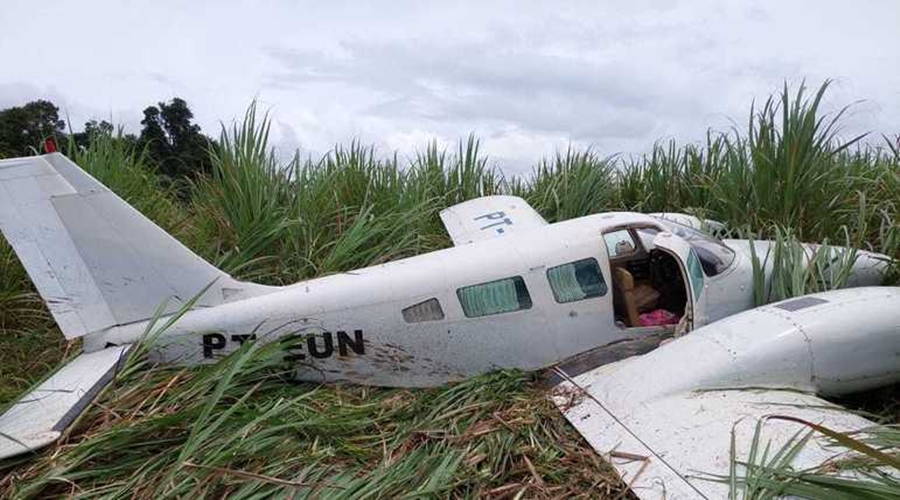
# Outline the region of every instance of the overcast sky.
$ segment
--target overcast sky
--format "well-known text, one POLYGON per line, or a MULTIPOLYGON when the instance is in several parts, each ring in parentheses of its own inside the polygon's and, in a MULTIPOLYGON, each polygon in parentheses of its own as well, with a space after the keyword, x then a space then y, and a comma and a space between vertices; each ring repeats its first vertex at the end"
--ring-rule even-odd
POLYGON ((44 97, 58 104, 77 127, 91 117, 110 119, 137 133, 144 106, 176 96, 186 99, 206 133, 216 134, 220 123, 238 119, 254 97, 272 114, 274 140, 283 151, 299 147, 303 153, 323 154, 335 144, 357 138, 386 152, 412 153, 434 139, 449 146, 472 131, 483 139, 486 152, 508 171, 526 171, 539 158, 571 144, 593 147, 602 154, 646 152, 656 139, 702 140, 708 127, 727 129, 734 120, 743 128, 752 99, 762 100, 784 82, 817 85, 827 77, 835 80, 826 108, 832 110, 857 101, 844 133, 900 134, 900 1, 633 1, 612 7, 595 2, 423 2, 169 1, 4 1, 0 11, 0 109, 44 97))

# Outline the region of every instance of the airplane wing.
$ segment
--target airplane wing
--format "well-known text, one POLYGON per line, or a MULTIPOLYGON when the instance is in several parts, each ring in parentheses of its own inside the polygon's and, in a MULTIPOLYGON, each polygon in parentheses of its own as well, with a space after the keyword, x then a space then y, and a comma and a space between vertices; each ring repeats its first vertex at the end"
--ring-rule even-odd
POLYGON ((607 458, 641 499, 730 498, 728 480, 733 464, 736 478, 748 476, 743 463, 765 464, 751 459, 754 441, 761 453, 768 446, 768 460, 780 449, 798 444, 800 451, 789 460, 794 471, 817 467, 847 450, 829 446, 828 437, 810 431, 803 423, 769 417, 778 416, 794 417, 843 433, 873 428, 876 424, 814 395, 819 394, 843 395, 900 381, 896 352, 900 352, 900 292, 897 288, 871 287, 814 294, 767 305, 719 320, 643 354, 593 368, 579 364, 565 363, 555 369, 563 381, 553 401, 596 451, 607 458), (710 480, 711 475, 726 479, 724 483, 710 480))
POLYGON ((453 242, 457 246, 542 226, 547 224, 546 220, 539 214, 523 199, 515 196, 496 195, 478 198, 455 205, 441 211, 440 216, 453 242))
MULTIPOLYGON (((597 386, 599 373, 589 373, 561 384, 578 402, 566 408, 567 397, 557 396, 557 402, 564 410, 564 415, 588 441, 592 447, 612 464, 637 496, 643 500, 660 499, 729 498, 728 476, 732 463, 732 432, 737 462, 748 461, 758 423, 762 422, 758 439, 760 451, 768 445, 770 457, 789 442, 804 437, 807 429, 802 424, 781 420, 765 420, 770 415, 794 416, 842 432, 871 428, 874 423, 812 395, 790 391, 768 390, 724 390, 674 394, 643 403, 633 411, 621 411, 604 403, 603 392, 608 389, 597 386), (727 482, 713 481, 712 476, 724 477, 727 482)), ((814 434, 791 463, 795 470, 818 466, 843 454, 841 450, 829 447, 824 437, 814 434)), ((745 474, 742 467, 737 476, 745 474)))

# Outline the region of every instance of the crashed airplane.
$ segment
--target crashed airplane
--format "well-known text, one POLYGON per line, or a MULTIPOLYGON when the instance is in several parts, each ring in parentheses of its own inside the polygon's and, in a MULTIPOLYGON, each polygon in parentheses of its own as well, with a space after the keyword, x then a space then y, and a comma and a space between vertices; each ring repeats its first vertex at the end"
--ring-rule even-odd
MULTIPOLYGON (((0 161, 0 229, 17 254, 66 338, 83 338, 84 352, 0 416, 0 459, 54 442, 109 380, 128 348, 143 337, 153 319, 193 306, 153 341, 152 354, 161 363, 192 364, 213 362, 252 340, 294 339, 287 354, 299 379, 410 387, 435 386, 503 367, 532 370, 556 366, 565 386, 584 395, 580 403, 563 407, 565 414, 602 454, 618 443, 630 444, 648 457, 688 453, 695 464, 712 463, 697 431, 682 439, 665 425, 669 418, 688 430, 692 411, 705 408, 725 425, 741 417, 745 393, 729 393, 724 388, 753 386, 837 393, 897 380, 900 314, 900 295, 891 288, 862 288, 800 299, 739 314, 753 307, 752 265, 749 241, 717 239, 676 221, 679 214, 602 213, 550 225, 521 198, 495 195, 464 202, 440 213, 454 247, 371 267, 276 288, 237 280, 204 261, 62 155, 54 154, 0 161), (599 367, 584 356, 619 341, 693 332, 649 354, 599 367), (862 303, 873 310, 871 326, 850 325, 840 320, 862 303), (665 433, 670 439, 643 440, 642 433, 665 433), (879 363, 860 363, 870 353, 879 363), (845 351, 859 354, 839 359, 845 351)), ((855 286, 877 285, 887 264, 885 256, 859 251, 849 282, 855 286)), ((653 476, 693 493, 676 461, 662 458, 653 476)), ((758 397, 762 401, 774 391, 766 389, 758 397)))

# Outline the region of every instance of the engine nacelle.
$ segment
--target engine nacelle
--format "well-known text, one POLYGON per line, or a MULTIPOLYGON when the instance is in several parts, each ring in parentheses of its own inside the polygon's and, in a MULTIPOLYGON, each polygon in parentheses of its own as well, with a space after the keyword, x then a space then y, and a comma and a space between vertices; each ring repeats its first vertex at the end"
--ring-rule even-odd
POLYGON ((900 381, 900 288, 869 287, 842 290, 791 299, 738 314, 708 325, 639 358, 600 367, 599 371, 609 371, 609 377, 604 384, 608 399, 624 407, 636 407, 643 401, 685 391, 766 388, 788 389, 827 395, 847 394, 900 381))

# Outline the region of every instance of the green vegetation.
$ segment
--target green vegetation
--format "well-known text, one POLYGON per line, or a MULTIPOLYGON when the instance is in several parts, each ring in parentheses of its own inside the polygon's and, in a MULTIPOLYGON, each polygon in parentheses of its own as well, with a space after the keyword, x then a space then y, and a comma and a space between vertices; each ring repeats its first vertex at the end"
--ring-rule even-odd
POLYGON ((20 106, 0 110, 0 157, 9 156, 29 155, 40 149, 45 138, 54 137, 62 132, 65 127, 65 122, 59 119, 57 107, 49 101, 39 100, 20 106))
MULTIPOLYGON (((861 242, 850 240, 849 235, 840 245, 832 246, 827 238, 821 241, 821 245, 811 248, 805 245, 789 228, 773 225, 772 230, 771 245, 757 249, 761 242, 754 242, 755 234, 748 234, 752 261, 754 292, 754 303, 758 306, 792 297, 845 287, 858 257, 858 252, 861 242), (768 268, 772 269, 770 273, 764 272, 768 268)), ((885 252, 892 255, 897 249, 892 248, 893 252, 885 252)))
POLYGON ((20 497, 55 495, 126 497, 220 498, 229 495, 257 498, 289 492, 296 498, 327 496, 340 498, 512 494, 529 489, 531 494, 576 495, 593 487, 618 492, 618 481, 609 468, 579 442, 574 430, 565 424, 552 404, 519 373, 496 373, 444 389, 421 391, 289 383, 290 370, 277 354, 282 345, 250 345, 216 365, 190 370, 139 369, 140 361, 131 363, 104 400, 109 403, 91 410, 79 436, 61 448, 64 457, 19 460, 25 464, 12 472, 6 484, 0 484, 7 494, 20 497))
POLYGON ((730 497, 748 500, 765 500, 781 498, 785 496, 817 499, 836 498, 886 500, 897 498, 900 486, 897 474, 900 470, 900 458, 894 453, 900 446, 900 430, 894 427, 875 427, 852 435, 835 431, 819 424, 788 416, 772 415, 757 423, 746 461, 738 461, 733 434, 731 448, 732 466, 728 477, 709 476, 702 479, 729 483, 730 497), (806 470, 795 470, 790 464, 816 434, 824 435, 835 449, 835 455, 842 450, 854 453, 806 470), (769 420, 784 420, 802 424, 799 430, 780 448, 774 449, 760 437, 762 428, 769 420))
MULTIPOLYGON (((267 146, 269 121, 252 106, 242 122, 224 129, 209 151, 210 173, 172 184, 160 173, 148 147, 96 126, 84 150, 69 144, 71 158, 205 258, 240 278, 278 285, 382 262, 450 246, 437 213, 449 205, 486 194, 511 193, 522 196, 549 220, 556 221, 606 210, 685 211, 722 221, 759 239, 776 239, 782 277, 759 301, 840 285, 840 266, 812 265, 804 272, 804 257, 789 249, 796 240, 848 243, 900 257, 900 154, 889 140, 885 148, 838 138, 840 114, 824 118, 817 109, 827 84, 811 97, 788 89, 751 112, 746 132, 709 133, 704 144, 658 144, 645 156, 625 160, 572 149, 538 163, 530 177, 506 178, 481 154, 479 141, 470 137, 449 153, 431 144, 406 163, 354 142, 321 158, 280 163, 267 146)), ((0 463, 0 497, 193 497, 197 495, 259 497, 276 494, 303 496, 517 496, 619 495, 623 485, 548 402, 542 389, 525 373, 495 373, 444 389, 406 390, 285 383, 285 369, 273 347, 249 345, 218 365, 189 370, 154 367, 127 370, 60 445, 39 455, 0 463)), ((63 340, 8 246, 0 240, 0 403, 11 401, 78 346, 63 340)), ((881 404, 897 420, 896 403, 881 404)), ((131 368, 147 361, 138 355, 131 368)))
MULTIPOLYGON (((161 180, 183 189, 183 182, 210 172, 211 166, 208 151, 210 145, 215 146, 215 141, 201 133, 201 127, 193 122, 193 113, 184 99, 176 97, 168 102, 160 102, 144 109, 140 136, 119 133, 116 142, 129 149, 140 149, 145 156, 144 160, 151 161, 161 180)), ((48 100, 37 100, 18 106, 0 110, 0 158, 23 156, 51 152, 64 145, 71 156, 75 150, 88 149, 97 136, 112 136, 116 128, 106 120, 89 119, 81 132, 74 132, 59 115, 59 108, 48 100)), ((185 195, 187 190, 180 190, 178 194, 185 195)))

